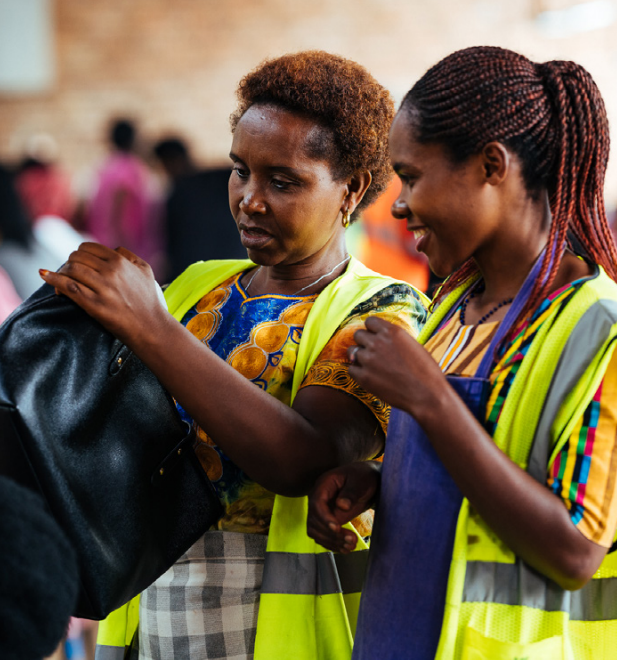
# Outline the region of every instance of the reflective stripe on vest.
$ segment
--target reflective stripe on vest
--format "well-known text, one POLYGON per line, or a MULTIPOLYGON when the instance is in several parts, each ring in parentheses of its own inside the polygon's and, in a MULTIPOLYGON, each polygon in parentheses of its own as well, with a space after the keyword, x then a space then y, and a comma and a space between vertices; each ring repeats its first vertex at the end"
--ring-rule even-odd
POLYGON ((529 458, 527 471, 539 483, 545 484, 551 440, 551 429, 557 414, 569 393, 579 380, 610 334, 612 325, 617 323, 617 302, 609 300, 602 300, 593 304, 582 316, 568 340, 561 355, 545 400, 542 414, 537 426, 533 444, 529 458))
MULTIPOLYGON (((467 561, 462 601, 470 603, 477 602, 524 606, 550 612, 567 612, 572 621, 608 621, 617 620, 617 577, 594 578, 578 591, 566 591, 528 566, 518 558, 513 562, 467 561)), ((617 321, 617 302, 609 300, 600 300, 589 307, 583 314, 570 335, 561 354, 550 385, 536 431, 528 462, 528 472, 539 483, 545 484, 551 444, 553 422, 568 396, 601 350, 617 321)))
POLYGON ((550 580, 545 578, 518 559, 515 564, 472 561, 467 563, 463 598, 463 602, 484 602, 518 606, 524 606, 550 612, 560 611, 569 613, 570 621, 611 621, 617 619, 617 578, 607 578, 593 579, 583 588, 577 591, 566 591, 550 580))
POLYGON ((125 655, 125 648, 123 647, 102 646, 97 644, 96 649, 95 656, 95 660, 123 660, 125 655))
POLYGON ((368 550, 361 550, 345 555, 326 552, 316 554, 306 553, 268 552, 265 563, 261 593, 312 595, 323 595, 339 593, 347 594, 361 591, 368 559, 368 550))

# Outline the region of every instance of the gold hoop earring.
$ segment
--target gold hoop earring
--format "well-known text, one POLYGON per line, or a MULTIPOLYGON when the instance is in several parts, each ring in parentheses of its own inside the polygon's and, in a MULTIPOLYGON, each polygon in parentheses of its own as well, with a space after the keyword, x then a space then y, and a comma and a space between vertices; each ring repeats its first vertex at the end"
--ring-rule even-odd
POLYGON ((350 214, 348 209, 343 212, 342 223, 343 227, 346 229, 350 224, 350 214))

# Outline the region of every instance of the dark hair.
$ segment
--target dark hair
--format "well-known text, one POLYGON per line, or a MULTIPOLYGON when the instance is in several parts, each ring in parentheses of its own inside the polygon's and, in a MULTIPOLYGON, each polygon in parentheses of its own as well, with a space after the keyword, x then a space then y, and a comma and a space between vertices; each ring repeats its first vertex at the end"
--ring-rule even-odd
POLYGON ((0 637, 0 657, 7 659, 39 660, 52 654, 65 633, 77 599, 79 576, 75 551, 62 530, 46 510, 42 499, 29 490, 4 477, 0 477, 0 587, 0 618, 2 630, 0 637))
POLYGON ((184 141, 179 138, 171 137, 160 140, 153 146, 153 152, 158 159, 163 161, 164 160, 180 158, 188 158, 189 154, 188 149, 184 141))
POLYGON ((31 224, 15 188, 12 176, 4 167, 0 166, 0 243, 3 241, 12 241, 28 249, 34 239, 31 224))
MULTIPOLYGON (((548 244, 540 274, 521 318, 545 296, 554 278, 571 232, 592 260, 603 266, 612 279, 617 279, 617 252, 607 220, 603 194, 604 179, 609 153, 609 132, 605 107, 599 90, 588 72, 576 63, 565 61, 534 62, 515 52, 495 47, 474 47, 455 52, 428 70, 403 99, 401 110, 412 120, 418 142, 438 142, 448 148, 454 161, 459 162, 480 151, 490 141, 499 141, 512 150, 521 161, 524 182, 530 195, 536 198, 541 190, 548 190, 552 220, 548 244)), ((478 271, 471 259, 452 275, 439 293, 440 298, 478 271)))
POLYGON ((110 132, 110 140, 119 150, 128 152, 132 150, 135 141, 136 131, 134 124, 128 120, 123 119, 121 120, 117 120, 112 124, 110 132))
POLYGON ((230 119, 233 132, 244 113, 254 104, 273 105, 310 118, 325 130, 310 145, 312 157, 323 159, 330 163, 333 176, 342 181, 362 170, 371 171, 372 183, 358 207, 362 209, 371 204, 387 186, 392 175, 387 146, 388 135, 394 112, 393 102, 388 91, 373 78, 364 67, 350 60, 321 51, 307 51, 266 61, 240 81, 237 91, 239 106, 230 119))

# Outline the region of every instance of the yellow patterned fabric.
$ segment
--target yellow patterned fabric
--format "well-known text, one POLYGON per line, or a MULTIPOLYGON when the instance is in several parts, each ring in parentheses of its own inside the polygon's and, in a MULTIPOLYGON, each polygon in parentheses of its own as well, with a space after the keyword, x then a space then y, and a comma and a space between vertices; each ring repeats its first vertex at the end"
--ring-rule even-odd
MULTIPOLYGON (((189 331, 246 378, 287 405, 291 403, 292 384, 299 345, 305 323, 317 296, 285 296, 277 295, 250 297, 240 283, 242 272, 227 279, 204 296, 184 315, 182 322, 189 331)), ((354 343, 353 336, 369 315, 376 315, 403 327, 416 336, 427 312, 412 288, 399 283, 385 288, 355 308, 335 333, 307 374, 301 387, 319 385, 342 390, 364 403, 373 413, 385 432, 390 409, 380 400, 360 388, 348 374, 347 348, 354 343)), ((249 533, 267 534, 274 504, 274 494, 253 481, 226 456, 204 430, 196 426, 184 410, 178 405, 180 413, 186 421, 195 425, 199 440, 196 450, 201 463, 213 483, 224 506, 225 513, 218 524, 219 530, 249 533)), ((370 531, 365 524, 361 533, 370 531)))
POLYGON ((413 314, 409 314, 409 294, 405 291, 406 287, 399 285, 393 285, 383 290, 369 300, 355 308, 325 347, 310 369, 301 387, 313 385, 321 385, 340 389, 356 397, 368 406, 376 416, 385 435, 391 408, 384 402, 359 387, 348 372, 349 361, 347 357, 347 349, 355 344, 354 333, 363 327, 368 316, 374 315, 402 327, 414 337, 418 336, 421 310, 413 314))

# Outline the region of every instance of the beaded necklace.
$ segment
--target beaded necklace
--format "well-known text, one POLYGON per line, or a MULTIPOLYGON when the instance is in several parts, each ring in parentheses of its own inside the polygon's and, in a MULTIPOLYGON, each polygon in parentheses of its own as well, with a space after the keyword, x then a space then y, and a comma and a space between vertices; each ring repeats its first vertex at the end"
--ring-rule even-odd
MULTIPOLYGON (((482 285, 475 288, 472 292, 467 295, 461 304, 459 312, 459 320, 461 325, 466 325, 465 320, 465 315, 467 306, 470 300, 485 291, 484 285, 482 285)), ((482 324, 502 307, 513 302, 513 298, 511 297, 501 301, 484 315, 479 320, 476 325, 482 324)))

